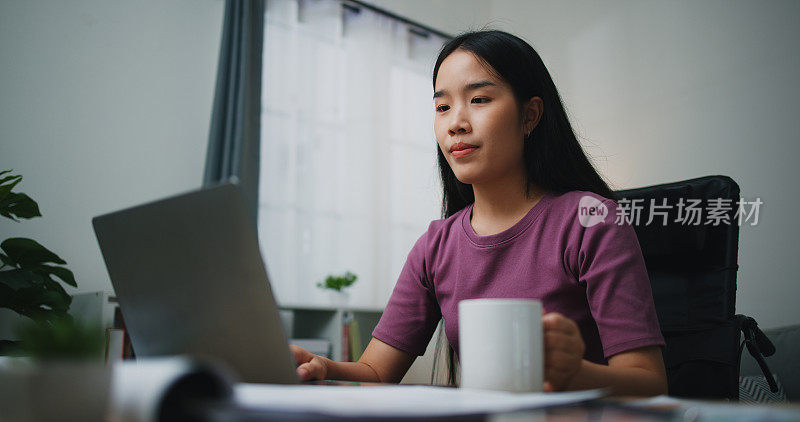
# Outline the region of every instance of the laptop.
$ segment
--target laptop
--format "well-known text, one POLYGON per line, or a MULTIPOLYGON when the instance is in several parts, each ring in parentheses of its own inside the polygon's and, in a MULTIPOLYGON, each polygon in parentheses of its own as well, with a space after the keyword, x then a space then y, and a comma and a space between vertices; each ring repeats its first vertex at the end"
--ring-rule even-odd
POLYGON ((239 187, 232 183, 226 183, 96 217, 93 225, 136 355, 142 357, 184 354, 211 358, 222 361, 235 370, 243 382, 289 384, 299 383, 284 331, 259 248, 255 226, 247 214, 239 187))

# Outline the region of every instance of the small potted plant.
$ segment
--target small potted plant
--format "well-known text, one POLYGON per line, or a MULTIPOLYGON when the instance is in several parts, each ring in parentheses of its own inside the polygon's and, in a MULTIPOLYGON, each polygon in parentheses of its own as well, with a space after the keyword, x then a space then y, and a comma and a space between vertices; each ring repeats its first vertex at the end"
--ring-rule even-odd
MULTIPOLYGON (((103 358, 105 338, 101 328, 82 324, 74 320, 68 312, 72 299, 61 284, 77 287, 73 273, 64 266, 66 262, 57 255, 32 239, 18 237, 0 241, 0 308, 8 308, 27 319, 17 328, 17 340, 0 339, 0 418, 11 420, 100 420, 104 418, 110 380, 110 368, 106 367, 103 358)), ((25 194, 12 191, 22 181, 22 176, 11 174, 12 170, 0 171, 0 215, 16 222, 41 216, 37 203, 25 194)))
MULTIPOLYGON (((32 239, 18 237, 6 239, 0 242, 0 308, 7 308, 22 316, 38 322, 52 321, 66 317, 72 298, 65 290, 63 284, 73 287, 77 287, 73 273, 64 266, 66 262, 57 255, 32 239)), ((0 215, 18 223, 20 219, 29 219, 42 216, 37 203, 24 193, 12 192, 21 181, 23 176, 11 174, 11 170, 0 171, 0 215)), ((7 339, 0 339, 0 356, 14 348, 14 342, 7 339)))
POLYGON ((344 275, 328 275, 323 283, 317 283, 317 287, 324 289, 330 292, 330 298, 333 305, 342 306, 347 303, 349 296, 348 292, 344 289, 354 284, 357 279, 357 276, 349 271, 346 271, 344 275))
POLYGON ((11 352, 12 356, 0 358, 0 406, 11 420, 103 420, 107 414, 111 376, 111 368, 106 366, 104 361, 105 337, 100 326, 84 324, 67 315, 43 322, 27 321, 17 328, 18 341, 11 352))

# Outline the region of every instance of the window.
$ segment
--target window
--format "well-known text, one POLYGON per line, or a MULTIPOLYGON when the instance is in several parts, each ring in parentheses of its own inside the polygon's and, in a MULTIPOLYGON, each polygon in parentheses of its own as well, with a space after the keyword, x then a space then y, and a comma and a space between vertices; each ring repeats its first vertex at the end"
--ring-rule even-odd
POLYGON ((352 271, 360 277, 350 290, 349 305, 368 307, 384 307, 411 247, 433 219, 440 218, 441 192, 436 165, 436 143, 433 131, 432 68, 444 39, 432 34, 426 37, 410 31, 408 25, 364 8, 357 12, 336 0, 269 0, 266 5, 264 50, 259 221, 259 237, 275 295, 280 304, 329 305, 329 295, 315 286, 329 274, 352 271))

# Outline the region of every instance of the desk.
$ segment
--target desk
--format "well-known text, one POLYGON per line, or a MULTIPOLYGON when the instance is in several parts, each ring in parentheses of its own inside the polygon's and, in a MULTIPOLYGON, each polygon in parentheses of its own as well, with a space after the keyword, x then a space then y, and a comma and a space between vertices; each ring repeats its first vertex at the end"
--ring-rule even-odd
POLYGON ((681 406, 653 405, 646 407, 634 407, 632 399, 621 399, 609 398, 568 406, 488 415, 424 418, 342 418, 311 414, 289 414, 281 412, 250 411, 222 405, 210 406, 198 414, 198 420, 210 422, 270 422, 275 421, 304 422, 330 422, 348 420, 363 422, 384 421, 389 420, 395 422, 418 421, 447 422, 455 421, 482 422, 574 421, 615 421, 660 422, 677 421, 686 422, 712 420, 737 421, 765 420, 776 421, 800 421, 800 405, 764 406, 754 406, 721 402, 681 401, 681 406))
POLYGON ((600 390, 539 395, 522 395, 474 390, 461 390, 426 386, 394 385, 357 386, 349 384, 329 388, 311 385, 235 384, 209 366, 179 357, 169 357, 115 365, 112 411, 117 420, 185 420, 215 422, 298 421, 326 422, 347 420, 368 421, 384 420, 401 421, 473 421, 506 422, 550 420, 561 421, 629 420, 638 421, 700 421, 704 420, 745 421, 755 420, 800 421, 800 405, 780 406, 756 406, 723 402, 680 400, 664 396, 646 399, 603 398, 600 390), (539 406, 551 406, 536 410, 511 412, 512 409, 531 409, 539 406), (383 415, 395 415, 389 419, 383 415))

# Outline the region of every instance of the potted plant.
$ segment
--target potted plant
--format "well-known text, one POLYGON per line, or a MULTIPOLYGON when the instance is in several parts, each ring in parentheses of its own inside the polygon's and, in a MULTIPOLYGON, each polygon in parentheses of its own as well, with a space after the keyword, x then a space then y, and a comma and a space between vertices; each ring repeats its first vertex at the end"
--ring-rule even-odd
MULTIPOLYGON (((101 327, 85 325, 74 320, 68 312, 72 299, 61 284, 77 287, 73 273, 64 266, 66 262, 57 255, 32 239, 17 237, 0 241, 0 308, 7 308, 28 319, 17 328, 17 341, 0 340, 0 355, 12 355, 0 358, 0 408, 9 420, 99 420, 104 418, 110 380, 110 369, 105 366, 103 359, 105 340, 101 327)), ((0 172, 0 215, 16 222, 41 216, 37 203, 26 194, 13 191, 23 178, 8 170, 0 172)))
POLYGON ((324 289, 329 292, 331 301, 334 305, 341 306, 345 305, 347 302, 349 297, 348 293, 345 289, 354 284, 357 279, 357 276, 349 271, 346 271, 344 275, 328 275, 323 283, 317 283, 317 287, 324 289))
POLYGON ((103 420, 107 414, 111 376, 111 368, 104 364, 105 337, 100 326, 84 324, 67 316, 40 322, 29 320, 17 328, 18 340, 11 352, 13 356, 0 358, 0 407, 9 419, 22 421, 29 420, 43 421, 70 420, 103 420))
MULTIPOLYGON (((0 243, 0 308, 7 308, 21 315, 42 323, 68 317, 68 310, 72 299, 61 284, 77 287, 73 273, 64 266, 66 262, 57 255, 32 239, 18 237, 4 240, 0 243)), ((12 192, 15 187, 22 179, 22 175, 13 175, 10 170, 0 172, 0 215, 18 223, 20 219, 29 219, 42 216, 37 203, 24 193, 12 192)), ((5 354, 7 350, 13 347, 13 342, 0 340, 0 355, 5 354)))

